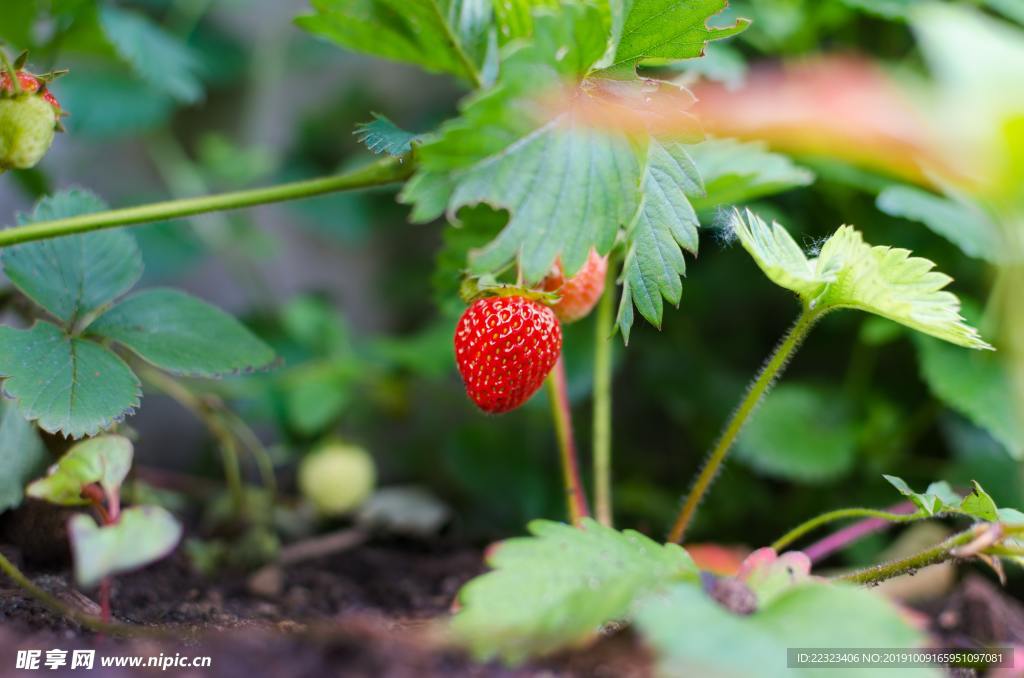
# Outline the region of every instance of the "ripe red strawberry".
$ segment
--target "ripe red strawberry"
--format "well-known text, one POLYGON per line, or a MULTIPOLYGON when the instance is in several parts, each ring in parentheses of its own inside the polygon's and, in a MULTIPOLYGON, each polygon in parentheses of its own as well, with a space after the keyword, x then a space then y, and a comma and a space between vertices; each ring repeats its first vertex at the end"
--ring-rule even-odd
POLYGON ((562 341, 561 327, 551 308, 523 296, 500 296, 479 299, 464 312, 457 325, 454 341, 457 365, 469 396, 481 410, 491 413, 507 412, 525 403, 540 387, 560 356, 562 341))
POLYGON ((556 292, 561 300, 552 307, 559 319, 564 323, 572 323, 587 316, 603 294, 607 269, 607 257, 602 257, 592 250, 587 261, 577 274, 567 280, 564 277, 560 262, 556 262, 551 272, 543 281, 545 291, 556 292))

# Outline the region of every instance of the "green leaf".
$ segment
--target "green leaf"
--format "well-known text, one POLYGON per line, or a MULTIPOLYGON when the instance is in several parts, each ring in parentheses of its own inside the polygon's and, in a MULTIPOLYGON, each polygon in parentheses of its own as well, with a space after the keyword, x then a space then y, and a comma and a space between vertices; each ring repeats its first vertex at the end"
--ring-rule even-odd
POLYGON ((943 481, 934 482, 929 485, 925 492, 921 493, 914 492, 905 481, 898 477, 883 474, 884 478, 904 496, 908 498, 927 515, 934 515, 954 511, 960 504, 961 498, 950 486, 947 482, 943 481))
MULTIPOLYGON (((142 259, 134 239, 123 230, 104 230, 95 232, 20 244, 4 249, 1 256, 5 273, 23 293, 63 322, 69 328, 130 289, 142 274, 142 259)), ((30 215, 20 215, 18 220, 21 225, 86 214, 106 209, 106 203, 87 191, 73 190, 42 199, 30 215)))
POLYGON ((887 475, 882 476, 904 496, 911 500, 926 515, 932 516, 953 514, 965 516, 977 520, 993 522, 1000 519, 1000 510, 991 497, 977 481, 972 481, 972 491, 962 498, 944 481, 934 482, 930 484, 924 493, 914 492, 905 481, 898 477, 887 475))
POLYGON ((974 205, 944 197, 910 186, 897 185, 886 188, 878 195, 876 203, 878 209, 890 215, 924 223, 929 229, 956 245, 967 255, 994 263, 998 263, 1006 258, 1006 247, 997 225, 990 220, 986 214, 974 205))
POLYGON ((141 14, 106 5, 100 11, 100 21, 107 38, 122 59, 129 64, 139 76, 157 90, 163 92, 184 103, 195 103, 203 97, 202 85, 198 77, 199 61, 188 46, 141 14))
POLYGON ((842 0, 845 4, 868 13, 890 20, 907 20, 913 8, 926 2, 928 0, 842 0))
POLYGON ((430 71, 452 73, 472 82, 477 80, 477 71, 484 63, 488 47, 488 34, 492 13, 491 0, 312 0, 314 14, 298 17, 295 22, 305 30, 328 39, 347 49, 388 59, 416 64, 430 71))
POLYGON ((139 506, 124 510, 116 524, 99 527, 90 516, 82 514, 75 515, 69 522, 68 531, 73 554, 76 581, 82 588, 91 588, 106 577, 138 569, 165 557, 177 546, 182 534, 182 528, 173 516, 163 508, 155 506, 139 506))
POLYGON ((31 329, 23 330, 0 326, 0 377, 4 377, 3 390, 10 397, 14 397, 23 416, 38 423, 39 427, 50 433, 60 433, 73 438, 94 434, 120 420, 139 405, 140 385, 138 379, 123 361, 109 350, 89 340, 71 337, 49 322, 37 322, 31 329))
POLYGON ((671 582, 696 578, 697 569, 685 551, 675 544, 661 545, 634 531, 619 532, 588 519, 578 528, 548 521, 533 521, 529 527, 532 537, 511 539, 497 545, 487 561, 494 570, 471 581, 460 592, 461 609, 453 620, 454 630, 480 660, 497 656, 511 663, 576 644, 595 635, 602 624, 627 618, 634 599, 671 582))
POLYGON ((708 41, 717 40, 733 36, 745 30, 749 23, 747 19, 739 19, 733 26, 709 28, 706 21, 726 8, 728 0, 632 0, 628 5, 611 68, 615 68, 653 58, 676 60, 701 57, 708 41))
POLYGON ((20 505, 24 495, 23 488, 31 480, 36 477, 46 468, 48 453, 35 427, 20 414, 14 404, 4 400, 0 404, 0 468, 3 472, 0 476, 0 513, 20 505))
POLYGON ((633 221, 627 230, 627 246, 623 269, 623 298, 620 304, 618 324, 627 342, 633 313, 623 306, 635 304, 641 315, 660 329, 663 311, 662 297, 677 307, 681 299, 682 287, 680 277, 685 274, 686 267, 682 249, 696 255, 698 247, 698 220, 687 194, 703 194, 703 186, 695 165, 681 143, 665 143, 651 139, 643 176, 641 204, 633 221))
POLYGON ((494 2, 495 21, 498 28, 498 34, 503 44, 514 39, 529 37, 533 31, 533 16, 537 9, 542 8, 554 11, 562 0, 507 0, 502 2, 494 2))
POLYGON ((1024 459, 1024 424, 1017 415, 1011 376, 1008 367, 998 354, 972 352, 924 337, 916 339, 921 375, 933 394, 943 402, 985 430, 1003 445, 1009 454, 1016 459, 1024 459))
POLYGON ((1020 24, 1024 25, 1024 4, 1017 0, 985 0, 985 4, 992 9, 1015 21, 1020 24))
POLYGON ((133 456, 133 446, 126 437, 115 435, 105 435, 86 440, 73 445, 56 464, 50 468, 46 476, 30 484, 27 489, 28 496, 61 505, 84 505, 91 502, 82 497, 82 490, 89 485, 98 483, 108 497, 118 497, 121 486, 131 467, 133 456))
POLYGON ((814 180, 814 173, 796 165, 786 156, 768 151, 765 144, 758 142, 742 142, 730 139, 710 139, 688 148, 704 182, 706 195, 692 196, 691 201, 695 209, 702 211, 711 210, 721 206, 739 204, 794 188, 811 184, 814 180))
POLYGON ((109 310, 88 327, 88 332, 120 343, 157 367, 179 375, 214 377, 267 366, 275 359, 272 349, 234 318, 220 310, 180 291, 169 289, 152 289, 133 294, 109 310))
MULTIPOLYGON (((734 614, 712 599, 695 584, 679 584, 666 593, 649 596, 638 607, 636 624, 642 637, 657 652, 659 676, 715 676, 721 678, 743 678, 756 675, 761 678, 789 678, 795 674, 825 678, 853 674, 833 667, 795 670, 787 668, 787 648, 897 647, 906 648, 922 647, 926 641, 925 635, 913 628, 893 604, 877 593, 854 587, 813 582, 798 584, 781 593, 748 617, 734 614)), ((939 677, 939 671, 930 669, 904 669, 901 674, 939 677)))
POLYGON ((849 226, 842 226, 826 241, 817 258, 808 259, 786 230, 775 221, 771 227, 748 209, 744 215, 735 210, 731 224, 741 243, 773 282, 798 294, 805 305, 821 314, 839 308, 852 308, 879 315, 919 331, 958 345, 979 349, 992 349, 960 315, 960 303, 956 296, 942 289, 953 279, 933 270, 935 264, 927 259, 912 257, 909 250, 867 245, 859 232, 849 226))
POLYGON ((850 469, 854 463, 858 442, 858 429, 851 420, 839 393, 832 390, 792 383, 777 386, 765 400, 741 435, 738 448, 742 459, 755 468, 770 475, 810 482, 822 481, 840 476, 850 469))
POLYGON ((375 154, 385 153, 397 157, 409 153, 412 149, 412 143, 418 139, 418 135, 406 131, 398 127, 385 116, 373 113, 374 121, 357 125, 355 133, 359 141, 375 154))

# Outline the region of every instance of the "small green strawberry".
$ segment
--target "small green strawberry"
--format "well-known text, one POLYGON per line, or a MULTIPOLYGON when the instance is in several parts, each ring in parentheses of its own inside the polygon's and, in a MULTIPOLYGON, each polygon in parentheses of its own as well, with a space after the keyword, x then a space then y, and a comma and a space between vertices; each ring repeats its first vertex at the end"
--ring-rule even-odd
POLYGON ((47 87, 48 82, 58 75, 35 76, 19 68, 7 66, 0 76, 0 172, 9 169, 27 169, 35 166, 48 151, 60 126, 61 107, 47 87))

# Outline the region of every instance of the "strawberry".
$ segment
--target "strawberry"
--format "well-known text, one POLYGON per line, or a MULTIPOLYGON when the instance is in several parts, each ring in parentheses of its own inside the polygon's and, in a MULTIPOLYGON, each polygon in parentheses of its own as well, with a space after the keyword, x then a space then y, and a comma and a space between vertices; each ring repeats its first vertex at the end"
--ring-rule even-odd
POLYGON ((552 308, 562 323, 572 323, 587 316, 603 294, 607 267, 607 257, 602 257, 592 250, 587 261, 579 272, 567 280, 564 277, 560 261, 556 261, 551 272, 543 281, 543 287, 546 291, 558 293, 560 299, 552 308))
POLYGON ((60 127, 61 108, 57 100, 45 85, 49 78, 45 75, 42 79, 18 69, 16 87, 8 70, 0 74, 0 172, 9 169, 26 169, 35 166, 50 148, 56 132, 60 127))
POLYGON ((464 312, 457 325, 454 341, 457 365, 469 396, 482 411, 495 414, 510 411, 525 403, 540 387, 560 356, 562 341, 561 327, 551 308, 524 296, 515 295, 482 298, 476 301, 464 312))

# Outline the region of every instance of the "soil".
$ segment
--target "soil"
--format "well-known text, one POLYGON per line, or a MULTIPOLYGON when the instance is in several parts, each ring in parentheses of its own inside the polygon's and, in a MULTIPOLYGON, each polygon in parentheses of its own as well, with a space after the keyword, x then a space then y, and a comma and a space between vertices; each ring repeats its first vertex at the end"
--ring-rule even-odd
MULTIPOLYGON (((124 638, 100 637, 53 613, 0 576, 0 678, 29 675, 15 668, 16 650, 49 650, 95 649, 98 656, 210 656, 210 669, 94 669, 92 675, 123 676, 153 673, 231 678, 360 676, 413 678, 476 676, 626 678, 651 675, 651 657, 628 631, 611 633, 586 650, 571 652, 513 669, 495 663, 480 665, 444 642, 441 626, 461 585, 482 571, 483 551, 444 540, 429 542, 376 540, 284 567, 268 579, 241 575, 208 579, 195 574, 180 551, 168 560, 115 581, 114 606, 118 619, 144 629, 173 628, 174 636, 124 638)), ((978 574, 968 574, 952 593, 920 609, 936 637, 948 647, 1024 646, 1024 606, 978 574)), ((0 546, 5 555, 20 564, 34 581, 64 601, 92 614, 98 612, 94 603, 71 588, 64 567, 45 569, 21 562, 17 548, 0 546)), ((46 675, 79 675, 84 672, 66 667, 46 675)))
MULTIPOLYGON (((568 653, 512 670, 496 663, 481 665, 445 643, 439 628, 462 584, 482 571, 482 551, 445 542, 428 544, 406 541, 376 541, 324 557, 287 566, 271 592, 255 593, 249 577, 241 576, 207 580, 193 572, 182 554, 116 581, 113 601, 117 619, 147 628, 171 625, 179 635, 167 638, 144 637, 125 639, 96 636, 46 609, 0 575, 0 678, 30 675, 14 668, 17 649, 48 650, 96 649, 98 656, 211 656, 211 669, 148 670, 165 675, 214 676, 226 678, 364 676, 406 678, 439 676, 544 677, 578 676, 615 678, 650 675, 650 657, 628 632, 613 633, 586 651, 568 653)), ((26 568, 26 573, 43 588, 88 612, 96 612, 93 602, 68 587, 67 571, 26 568)), ((139 675, 140 669, 95 668, 91 675, 116 676, 139 675)), ((46 675, 81 675, 83 670, 64 667, 46 675)), ((19 563, 18 550, 4 547, 3 553, 19 563)))

